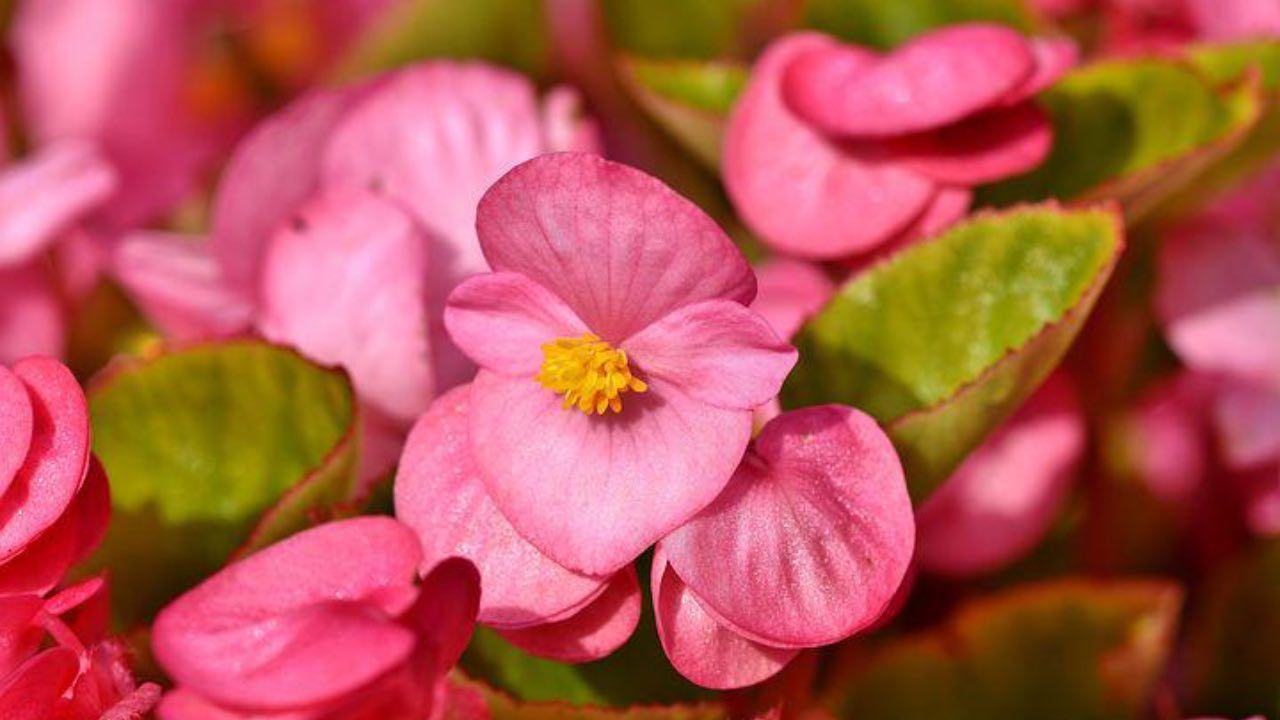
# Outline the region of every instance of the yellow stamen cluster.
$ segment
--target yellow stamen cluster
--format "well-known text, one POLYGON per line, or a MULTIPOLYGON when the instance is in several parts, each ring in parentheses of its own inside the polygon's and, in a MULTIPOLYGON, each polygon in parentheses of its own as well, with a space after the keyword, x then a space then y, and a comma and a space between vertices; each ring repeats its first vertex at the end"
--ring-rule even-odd
POLYGON ((625 352, 614 347, 594 334, 587 333, 578 338, 562 338, 542 345, 544 360, 539 373, 535 378, 542 386, 564 396, 563 408, 568 409, 574 407, 586 414, 604 414, 607 409, 616 413, 622 411, 621 394, 628 392, 643 393, 648 389, 646 383, 632 375, 625 352))

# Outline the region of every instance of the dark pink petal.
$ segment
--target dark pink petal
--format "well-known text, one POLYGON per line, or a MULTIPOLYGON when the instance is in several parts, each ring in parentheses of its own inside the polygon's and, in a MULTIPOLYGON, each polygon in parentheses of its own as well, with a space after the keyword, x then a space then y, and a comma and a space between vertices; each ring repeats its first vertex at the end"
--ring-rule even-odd
POLYGON ((967 576, 993 571, 1021 557, 1046 535, 1062 506, 1085 447, 1085 423, 1073 390, 1064 377, 1054 376, 1007 423, 983 443, 918 510, 916 560, 922 569, 954 576, 967 576))
POLYGON ((790 339, 799 331, 805 321, 825 305, 834 292, 834 284, 818 265, 785 258, 772 258, 755 268, 759 293, 750 308, 763 316, 781 338, 790 339))
POLYGON ((1246 524, 1253 533, 1265 537, 1269 537, 1280 534, 1280 464, 1240 475, 1233 478, 1243 496, 1246 524))
POLYGON ((978 23, 946 27, 918 37, 878 60, 867 59, 862 49, 834 45, 802 53, 787 67, 783 83, 785 97, 797 114, 831 134, 862 138, 886 138, 938 128, 978 113, 1026 83, 1038 66, 1028 41, 1015 31, 1002 26, 978 23))
POLYGON ((280 710, 326 702, 357 690, 405 661, 415 648, 415 634, 393 620, 414 600, 411 582, 422 556, 414 532, 388 517, 365 517, 326 524, 298 534, 231 565, 174 601, 157 616, 151 641, 158 661, 178 684, 219 702, 265 710, 280 710))
POLYGON ((655 553, 651 573, 651 587, 658 634, 665 653, 676 670, 693 682, 708 688, 729 689, 748 686, 763 681, 780 671, 799 651, 795 649, 773 648, 750 640, 721 625, 712 617, 671 567, 660 550, 655 553))
POLYGON ((64 344, 65 322, 57 289, 47 268, 39 264, 28 264, 11 268, 0 268, 0 363, 10 363, 31 355, 61 356, 64 344))
POLYGON ((1232 468, 1242 470, 1268 465, 1280 465, 1280 385, 1269 384, 1244 380, 1225 381, 1213 405, 1213 417, 1217 428, 1223 460, 1232 468))
POLYGON ((472 457, 468 432, 470 385, 457 388, 436 400, 414 426, 401 457, 394 487, 396 516, 416 531, 423 547, 422 570, 427 570, 448 557, 457 556, 473 561, 480 572, 482 591, 479 610, 479 622, 508 628, 543 623, 574 613, 603 591, 606 579, 575 573, 553 562, 520 536, 490 500, 472 457))
POLYGON ((851 408, 829 404, 782 414, 765 427, 724 492, 709 506, 659 544, 674 569, 711 614, 740 633, 773 646, 808 647, 837 642, 871 623, 883 612, 905 576, 913 548, 915 527, 901 466, 889 439, 870 417, 851 408))
POLYGON ((516 629, 501 630, 500 634, 514 645, 532 654, 562 662, 575 663, 588 662, 608 656, 623 645, 635 631, 641 613, 642 597, 635 569, 627 567, 615 574, 601 595, 576 614, 559 621, 516 629))
POLYGON ((626 395, 622 413, 593 416, 562 407, 562 398, 529 378, 509 377, 481 370, 472 386, 470 430, 473 454, 493 502, 516 530, 548 557, 569 568, 596 575, 609 574, 636 558, 643 550, 707 505, 723 488, 746 447, 751 428, 751 412, 719 409, 705 404, 656 379, 645 393, 626 395))
POLYGON ((589 330, 567 305, 549 291, 521 274, 508 272, 480 274, 462 282, 449 297, 444 320, 452 341, 480 366, 495 372, 530 377, 536 374, 544 359, 540 346, 558 338, 579 337, 589 330))
POLYGON ((23 549, 58 520, 81 488, 89 458, 89 427, 86 400, 77 380, 65 366, 50 358, 31 358, 14 365, 13 372, 25 385, 29 394, 34 419, 29 451, 25 461, 0 501, 0 561, 8 560, 23 549))
POLYGON ((931 132, 904 138, 893 143, 895 155, 911 169, 940 183, 967 186, 992 182, 1029 171, 1044 161, 1052 146, 1052 126, 1046 113, 1033 103, 1027 102, 1015 106, 987 111, 961 122, 931 132))
POLYGON ((967 187, 949 186, 939 186, 937 192, 920 215, 896 236, 871 252, 846 260, 841 264, 853 273, 860 272, 918 243, 938 235, 967 214, 974 193, 967 187))
POLYGON ((1075 42, 1066 38, 1034 38, 1028 41, 1035 60, 1035 70, 1026 81, 1003 100, 1004 105, 1012 106, 1032 98, 1052 85, 1079 62, 1079 49, 1075 42))
POLYGON ((45 632, 34 621, 42 608, 43 600, 39 595, 33 594, 0 595, 0 680, 29 658, 40 646, 44 639, 45 632))
POLYGON ((31 658, 6 678, 0 678, 0 707, 5 710, 5 720, 48 720, 52 717, 62 695, 75 679, 79 665, 76 653, 66 648, 57 647, 45 651, 31 658))
MULTIPOLYGON (((221 707, 193 692, 179 687, 165 692, 156 709, 156 716, 161 720, 252 720, 255 713, 230 710, 221 707)), ((299 713, 295 719, 281 713, 281 720, 303 720, 305 713, 299 713)))
POLYGON ((32 438, 33 418, 31 403, 25 386, 20 379, 4 366, 0 364, 0 427, 4 428, 4 432, 0 434, 0 497, 2 497, 19 469, 24 463, 32 438))
POLYGON ((427 337, 426 300, 427 249, 425 240, 410 216, 393 204, 363 190, 326 192, 302 207, 292 222, 273 237, 264 259, 259 326, 265 338, 292 345, 319 362, 343 365, 351 374, 359 395, 393 418, 408 422, 424 409, 435 392, 427 337))
POLYGON ((679 389, 693 399, 727 409, 749 410, 775 397, 797 359, 797 350, 778 336, 763 317, 738 303, 726 300, 708 300, 680 308, 630 337, 622 345, 642 378, 647 382, 658 379, 679 389))
POLYGON ((753 68, 751 79, 728 120, 724 144, 723 176, 726 188, 741 218, 773 248, 788 254, 815 259, 833 259, 869 250, 904 229, 921 211, 934 193, 933 183, 892 162, 883 148, 872 145, 856 145, 827 139, 795 116, 783 101, 780 88, 782 72, 794 58, 806 52, 835 47, 835 40, 812 33, 790 36, 771 45, 753 68))
POLYGON ((615 344, 678 308, 702 300, 721 298, 747 304, 755 297, 755 283, 748 264, 723 231, 697 207, 654 178, 632 168, 586 154, 563 153, 543 156, 517 167, 495 184, 481 199, 476 225, 485 255, 494 270, 521 273, 561 298, 595 334, 615 344))
POLYGON ((317 188, 322 146, 344 111, 360 94, 361 88, 315 91, 297 100, 259 125, 240 143, 224 171, 214 200, 210 249, 221 266, 224 279, 232 289, 251 301, 257 297, 261 267, 269 238, 317 188))
POLYGON ((0 171, 0 266, 21 263, 31 258, 55 241, 61 231, 101 203, 115 190, 116 178, 111 168, 92 145, 68 140, 40 149, 33 155, 0 171))
POLYGON ((481 594, 480 577, 474 564, 464 558, 452 557, 437 563, 424 574, 417 601, 405 614, 403 621, 419 633, 419 653, 426 652, 431 661, 432 681, 442 676, 457 663, 470 639, 478 611, 481 594))
POLYGON ((248 327, 253 309, 240 292, 233 291, 223 279, 221 268, 204 238, 152 231, 138 231, 124 237, 115 248, 112 260, 115 278, 126 288, 148 318, 169 337, 184 340, 228 335, 248 327))

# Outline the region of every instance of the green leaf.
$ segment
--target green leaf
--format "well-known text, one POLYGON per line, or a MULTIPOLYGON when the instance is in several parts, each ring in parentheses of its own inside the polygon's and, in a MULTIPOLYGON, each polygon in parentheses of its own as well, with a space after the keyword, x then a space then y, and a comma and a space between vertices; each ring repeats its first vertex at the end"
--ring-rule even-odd
POLYGON ((1029 32, 1035 29, 1036 21, 1021 0, 845 0, 810 0, 806 5, 805 25, 840 37, 846 41, 881 49, 889 49, 921 33, 947 25, 965 22, 986 21, 1001 23, 1029 32))
MULTIPOLYGON (((622 709, 570 705, 564 702, 521 702, 480 682, 456 674, 450 678, 450 698, 452 707, 463 706, 469 708, 480 705, 488 712, 471 714, 457 711, 456 720, 467 720, 472 717, 481 716, 496 720, 727 720, 729 714, 722 705, 710 703, 680 705, 631 707, 622 709)), ((455 716, 446 711, 445 720, 452 720, 455 716)))
POLYGON ((537 77, 544 77, 549 70, 550 56, 549 34, 544 13, 543 0, 406 0, 395 7, 360 39, 340 65, 339 76, 349 78, 400 67, 415 61, 432 58, 480 59, 504 65, 537 77))
POLYGON ((728 62, 661 60, 623 57, 619 61, 621 78, 639 104, 669 133, 712 170, 719 170, 721 145, 729 110, 747 82, 748 70, 746 66, 728 62))
POLYGON ((1221 89, 1190 66, 1173 60, 1142 59, 1102 62, 1084 67, 1070 73, 1040 98, 1052 117, 1055 135, 1053 148, 1047 161, 1031 173, 983 188, 978 195, 978 203, 998 206, 1052 198, 1086 202, 1113 199, 1121 203, 1130 219, 1141 218, 1232 150, 1258 122, 1262 107, 1256 86, 1248 83, 1221 89))
POLYGON ((1047 376, 1073 340, 1111 272, 1123 247, 1122 228, 1115 212, 1103 209, 1065 211, 1049 205, 975 217, 930 241, 908 249, 852 279, 802 331, 796 342, 801 358, 783 390, 783 403, 792 407, 834 402, 860 407, 883 423, 902 457, 913 499, 920 503, 992 429, 1009 416, 1047 376))
POLYGON ((828 704, 839 716, 867 720, 906 718, 1008 720, 1044 719, 1103 720, 1143 717, 1158 677, 1168 657, 1182 593, 1173 584, 1137 581, 1109 583, 1066 580, 1020 588, 966 604, 944 627, 887 642, 836 672, 827 695, 828 704))
POLYGON ((121 622, 134 623, 151 617, 165 602, 220 567, 237 548, 255 548, 305 527, 312 511, 348 499, 354 478, 358 436, 355 399, 349 380, 343 371, 319 367, 290 350, 256 341, 233 341, 196 346, 112 366, 90 386, 89 399, 94 435, 93 447, 110 476, 114 516, 106 540, 91 565, 110 568, 113 578, 113 606, 121 622))
POLYGON ((1191 709, 1198 712, 1235 717, 1255 715, 1280 716, 1280 606, 1280 541, 1272 540, 1250 550, 1219 571, 1210 584, 1207 601, 1201 604, 1193 620, 1188 654, 1192 694, 1191 709))
POLYGON ((771 0, 602 0, 605 21, 613 46, 625 52, 641 56, 704 59, 747 56, 759 32, 755 27, 766 19, 765 14, 770 8, 771 0))

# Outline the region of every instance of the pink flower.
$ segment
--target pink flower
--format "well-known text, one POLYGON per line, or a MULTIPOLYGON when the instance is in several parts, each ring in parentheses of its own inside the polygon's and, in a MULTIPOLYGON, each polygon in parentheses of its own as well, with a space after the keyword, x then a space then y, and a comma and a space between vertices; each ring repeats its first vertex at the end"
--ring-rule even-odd
POLYGON ((450 296, 444 320, 454 341, 480 368, 471 389, 470 435, 473 455, 490 498, 519 534, 560 565, 598 576, 611 574, 712 501, 729 480, 751 436, 751 409, 771 399, 796 360, 796 351, 778 338, 765 320, 745 307, 755 296, 755 281, 748 265, 721 230, 696 207, 644 173, 584 153, 537 157, 510 172, 484 195, 476 215, 480 244, 493 272, 465 280, 450 296))
POLYGON ((1008 421, 971 454, 939 490, 918 509, 916 559, 921 569, 953 576, 967 576, 995 571, 1027 553, 1046 535, 1067 498, 1073 476, 1085 451, 1086 427, 1075 393, 1065 375, 1055 375, 1008 421))
POLYGON ((594 576, 567 569, 545 556, 517 533, 489 498, 473 457, 469 438, 470 386, 461 386, 438 398, 412 429, 395 480, 396 517, 416 531, 423 548, 422 568, 429 568, 449 557, 462 557, 474 563, 480 573, 481 595, 477 621, 495 628, 509 640, 532 653, 564 661, 580 662, 605 656, 623 644, 633 632, 640 616, 641 594, 634 569, 629 566, 609 576, 594 576))
POLYGON ((907 572, 914 543, 914 521, 902 469, 890 441, 870 417, 849 407, 826 405, 786 413, 771 421, 752 445, 725 491, 707 508, 658 544, 652 568, 652 592, 661 643, 675 668, 692 681, 713 688, 734 688, 756 683, 776 673, 802 649, 835 643, 871 625, 888 609, 907 572))
POLYGON ((291 537, 225 568, 164 608, 155 621, 152 641, 156 657, 177 685, 162 701, 158 713, 162 720, 194 718, 338 718, 377 717, 393 720, 418 720, 429 717, 439 680, 458 658, 470 635, 479 593, 474 567, 461 559, 442 562, 427 573, 419 587, 412 583, 423 556, 412 531, 389 518, 364 517, 321 525, 291 537))
MULTIPOLYGON (((772 258, 756 267, 758 293, 750 307, 765 318, 779 336, 789 341, 799 332, 806 320, 816 314, 830 299, 835 291, 834 283, 817 265, 786 258, 772 258)), ((781 413, 781 404, 775 398, 755 410, 755 425, 761 426, 781 413)))
POLYGON ((1051 124, 1031 99, 1073 65, 1077 54, 1071 42, 1025 38, 1001 26, 973 24, 949 27, 924 35, 884 56, 816 33, 793 34, 772 44, 756 64, 749 83, 732 114, 726 131, 723 174, 730 195, 742 218, 776 250, 805 258, 832 259, 868 252, 886 243, 935 233, 967 212, 971 187, 1028 171, 1045 159, 1052 141, 1051 124))

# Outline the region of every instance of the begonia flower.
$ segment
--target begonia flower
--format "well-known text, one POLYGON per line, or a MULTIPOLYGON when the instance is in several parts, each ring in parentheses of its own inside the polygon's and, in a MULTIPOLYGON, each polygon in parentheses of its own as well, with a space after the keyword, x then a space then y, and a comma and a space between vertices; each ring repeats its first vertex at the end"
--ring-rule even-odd
POLYGON ((651 586, 660 640, 674 667, 693 682, 712 688, 740 687, 761 681, 782 669, 801 649, 835 643, 873 624, 889 607, 909 568, 916 530, 901 464, 888 438, 871 417, 849 407, 826 405, 785 413, 767 424, 748 452, 727 488, 709 507, 656 545, 651 586))
POLYGON ((929 32, 884 55, 812 32, 790 35, 773 43, 756 63, 750 80, 729 119, 724 142, 723 178, 732 201, 746 223, 778 252, 814 259, 834 259, 864 253, 896 240, 934 234, 967 212, 972 187, 1029 171, 1045 160, 1052 142, 1052 124, 1032 99, 1075 63, 1075 45, 1063 40, 1030 39, 1002 26, 969 23, 929 32))
POLYGON ((560 565, 598 576, 612 573, 710 503, 728 482, 750 438, 753 408, 773 398, 796 360, 796 351, 778 337, 763 318, 747 308, 757 289, 748 264, 719 227, 696 207, 650 176, 592 155, 566 153, 539 157, 514 169, 485 193, 476 212, 480 244, 492 272, 464 280, 449 298, 444 320, 453 340, 480 368, 471 387, 470 437, 475 460, 490 498, 519 534, 560 565))
MULTIPOLYGON (((775 257, 755 267, 758 292, 750 307, 762 316, 781 338, 790 340, 799 332, 806 320, 817 313, 835 293, 835 283, 816 265, 792 259, 775 257)), ((759 427, 781 413, 781 403, 775 398, 755 410, 755 423, 759 427)))
POLYGON ((554 562, 521 537, 489 498, 472 454, 469 433, 470 386, 461 386, 436 399, 411 432, 399 464, 394 488, 396 517, 416 531, 423 548, 422 568, 429 568, 449 557, 461 557, 474 562, 480 575, 481 595, 477 621, 497 629, 504 637, 532 653, 562 661, 581 662, 606 656, 631 637, 640 616, 641 595, 634 568, 627 567, 607 577, 578 573, 554 562))
POLYGON ((174 601, 157 616, 151 641, 157 659, 177 686, 162 699, 157 713, 162 720, 197 718, 344 718, 377 717, 389 720, 420 720, 429 716, 439 680, 456 661, 469 639, 480 593, 473 565, 455 558, 430 568, 419 587, 413 582, 423 556, 413 531, 387 517, 362 517, 313 527, 230 565, 174 601))
POLYGON ((1073 388, 1064 375, 1054 375, 1004 424, 967 457, 941 488, 928 498, 917 511, 916 561, 923 570, 954 576, 967 576, 995 571, 1024 555, 1045 536, 1065 503, 1073 476, 1084 454, 1086 435, 1085 421, 1073 388))

